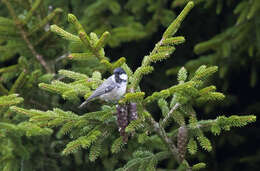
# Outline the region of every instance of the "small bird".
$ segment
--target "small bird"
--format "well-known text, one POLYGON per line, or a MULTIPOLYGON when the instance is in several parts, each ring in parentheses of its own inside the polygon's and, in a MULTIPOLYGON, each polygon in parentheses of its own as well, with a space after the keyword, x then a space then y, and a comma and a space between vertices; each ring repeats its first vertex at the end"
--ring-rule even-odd
POLYGON ((86 101, 82 103, 79 107, 80 108, 84 107, 88 102, 94 98, 98 98, 107 101, 114 101, 118 100, 125 94, 127 86, 127 81, 128 77, 125 71, 121 68, 116 68, 115 70, 114 68, 113 74, 102 83, 92 94, 86 101))

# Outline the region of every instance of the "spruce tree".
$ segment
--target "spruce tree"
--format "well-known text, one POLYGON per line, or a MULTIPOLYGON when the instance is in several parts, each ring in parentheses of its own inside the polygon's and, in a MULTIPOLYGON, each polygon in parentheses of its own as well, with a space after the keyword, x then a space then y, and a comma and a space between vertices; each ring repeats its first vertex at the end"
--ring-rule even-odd
MULTIPOLYGON (((106 170, 165 170, 169 169, 184 170, 200 170, 208 165, 199 159, 198 146, 210 153, 214 148, 207 132, 217 136, 233 127, 242 127, 256 120, 255 115, 219 115, 215 118, 209 119, 202 119, 204 114, 197 110, 198 106, 206 107, 220 101, 224 100, 225 96, 220 92, 216 91, 216 86, 210 83, 212 75, 218 71, 217 63, 199 63, 199 65, 180 67, 177 73, 177 83, 167 88, 150 93, 144 91, 140 85, 146 75, 153 73, 158 69, 154 63, 158 63, 173 56, 177 46, 185 42, 185 38, 181 36, 174 36, 187 15, 194 6, 194 2, 189 2, 173 22, 174 13, 164 8, 168 2, 156 3, 149 1, 129 1, 126 7, 140 16, 144 15, 141 8, 148 4, 153 14, 153 18, 144 24, 137 19, 129 18, 118 1, 109 1, 99 0, 92 3, 86 2, 82 3, 88 6, 88 17, 92 19, 81 23, 74 14, 68 14, 67 18, 70 25, 69 31, 65 31, 59 22, 60 8, 51 9, 40 0, 26 2, 2 0, 6 6, 12 18, 0 17, 0 42, 1 62, 6 62, 0 69, 1 78, 0 87, 1 92, 0 103, 0 138, 0 169, 5 171, 14 170, 72 170, 74 165, 79 169, 106 170), (160 24, 169 25, 150 53, 144 56, 139 67, 135 70, 128 65, 129 56, 114 60, 106 55, 104 48, 107 45, 113 47, 123 42, 140 39, 148 36, 157 30, 160 24), (77 108, 83 98, 87 99, 91 94, 116 67, 122 67, 129 77, 128 91, 117 105, 100 101, 94 101, 83 110, 77 108), (108 11, 112 12, 112 16, 107 17, 109 23, 103 25, 103 20, 96 20, 108 11), (154 112, 154 105, 160 109, 160 114, 154 112), (121 22, 121 26, 115 27, 110 26, 121 22), (124 16, 119 20, 118 14, 124 16), (68 41, 69 47, 62 39, 68 41), (162 165, 165 161, 169 165, 162 165), (12 60, 12 64, 7 63, 12 60)), ((196 53, 203 47, 210 49, 207 42, 199 44, 195 48, 196 53)), ((183 4, 188 1, 174 1, 172 6, 183 4)), ((227 49, 220 49, 214 45, 221 53, 225 53, 227 49)))

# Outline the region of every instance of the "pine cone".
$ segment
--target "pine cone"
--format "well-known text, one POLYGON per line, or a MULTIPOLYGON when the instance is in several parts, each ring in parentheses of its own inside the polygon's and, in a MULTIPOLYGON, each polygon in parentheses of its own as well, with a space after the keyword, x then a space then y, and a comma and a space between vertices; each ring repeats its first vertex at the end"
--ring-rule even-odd
POLYGON ((135 103, 131 103, 133 102, 129 103, 128 108, 128 114, 129 112, 128 119, 130 123, 132 120, 136 120, 138 117, 137 108, 137 104, 135 103))
POLYGON ((187 126, 182 126, 178 129, 177 144, 178 149, 180 160, 181 158, 181 162, 185 157, 185 155, 187 147, 188 131, 186 127, 187 126))
POLYGON ((117 122, 120 134, 121 137, 122 135, 124 142, 127 142, 128 138, 128 136, 126 132, 125 131, 126 126, 127 128, 128 122, 128 113, 127 106, 125 105, 118 105, 117 108, 117 122))

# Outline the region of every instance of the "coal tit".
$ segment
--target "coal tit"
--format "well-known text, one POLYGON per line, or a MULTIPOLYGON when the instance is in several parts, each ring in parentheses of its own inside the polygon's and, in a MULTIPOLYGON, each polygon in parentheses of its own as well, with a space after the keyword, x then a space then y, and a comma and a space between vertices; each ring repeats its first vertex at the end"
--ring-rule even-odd
POLYGON ((127 81, 128 77, 125 71, 121 68, 116 68, 115 70, 114 68, 113 74, 100 85, 92 94, 88 99, 79 106, 79 108, 81 108, 94 98, 98 98, 107 101, 116 101, 118 100, 125 94, 127 86, 127 81))

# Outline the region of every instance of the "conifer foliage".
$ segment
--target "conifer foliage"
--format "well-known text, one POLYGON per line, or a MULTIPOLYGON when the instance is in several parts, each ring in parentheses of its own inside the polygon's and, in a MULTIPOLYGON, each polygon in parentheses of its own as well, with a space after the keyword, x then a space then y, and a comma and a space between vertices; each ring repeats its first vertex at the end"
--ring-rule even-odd
MULTIPOLYGON (((241 68, 250 68, 251 75, 249 84, 253 87, 257 84, 258 78, 258 74, 257 69, 259 65, 258 58, 260 51, 260 17, 259 13, 260 9, 260 5, 258 0, 248 0, 236 1, 232 0, 228 1, 208 0, 199 0, 197 1, 193 1, 197 4, 202 6, 203 8, 210 9, 212 8, 216 10, 216 14, 219 15, 223 12, 225 6, 228 7, 228 10, 232 10, 234 17, 234 21, 228 23, 227 27, 223 28, 223 31, 208 40, 203 40, 203 42, 198 42, 194 48, 194 52, 200 56, 200 57, 194 60, 190 60, 185 67, 191 70, 195 70, 199 66, 202 64, 215 65, 221 66, 219 74, 220 78, 225 78, 230 77, 230 73, 235 70, 239 70, 241 68)), ((177 7, 185 5, 189 0, 176 0, 172 2, 172 7, 177 7)), ((176 69, 168 69, 167 73, 171 75, 177 73, 176 69)), ((229 83, 223 79, 224 81, 223 88, 227 89, 229 87, 229 83)), ((222 22, 226 22, 224 19, 222 22)))
MULTIPOLYGON (((209 132, 217 136, 224 131, 228 131, 232 127, 241 127, 257 120, 254 115, 237 116, 237 115, 219 116, 215 119, 199 120, 196 106, 222 101, 225 97, 221 92, 217 92, 215 85, 208 85, 208 79, 218 71, 218 67, 202 65, 193 73, 189 73, 184 66, 178 71, 177 84, 149 95, 141 90, 140 84, 142 78, 156 70, 152 64, 170 58, 178 45, 185 42, 184 36, 174 36, 185 18, 194 6, 194 2, 189 2, 177 17, 168 27, 160 40, 149 54, 143 58, 141 65, 134 71, 128 66, 125 56, 113 62, 106 56, 104 48, 113 36, 106 30, 99 36, 94 32, 88 33, 74 14, 68 14, 68 21, 74 29, 74 33, 66 31, 56 24, 50 26, 51 31, 72 43, 74 47, 68 56, 69 60, 86 63, 95 61, 95 66, 91 66, 91 75, 65 69, 59 70, 59 78, 50 82, 41 82, 38 87, 46 92, 60 95, 66 101, 70 101, 74 103, 80 103, 80 98, 88 98, 91 94, 105 79, 102 74, 106 72, 112 73, 114 68, 121 67, 125 70, 129 78, 128 85, 128 91, 118 104, 102 103, 98 109, 93 110, 92 106, 87 106, 83 114, 56 107, 48 110, 30 109, 17 105, 24 100, 12 91, 4 90, 7 95, 0 97, 0 117, 6 120, 0 123, 0 148, 11 142, 8 149, 0 151, 0 169, 7 170, 22 170, 24 161, 29 159, 28 153, 32 153, 26 145, 21 142, 21 137, 29 138, 54 135, 65 144, 60 157, 83 153, 87 156, 87 160, 93 162, 100 158, 103 159, 104 170, 156 170, 160 162, 169 159, 173 162, 172 169, 183 170, 198 170, 206 167, 206 163, 198 163, 192 166, 189 161, 190 155, 196 155, 199 146, 208 153, 214 148, 205 133, 209 132), (161 117, 158 122, 150 106, 157 104, 161 111, 161 117), (10 119, 9 113, 24 119, 14 124, 10 119), (124 165, 117 160, 124 160, 124 165), (127 157, 123 154, 127 151, 127 157)), ((34 27, 28 32, 32 34, 38 32, 39 28, 51 20, 58 10, 39 23, 39 27, 34 27)), ((29 22, 32 14, 28 13, 22 23, 18 23, 18 28, 23 36, 24 23, 29 22)), ((47 72, 51 71, 33 50, 29 44, 28 46, 32 53, 47 72)), ((9 1, 4 0, 11 12, 13 11, 9 1)), ((33 6, 37 9, 38 0, 33 6)), ((22 37, 26 43, 28 38, 22 37)), ((21 80, 21 73, 17 80, 21 80)))

